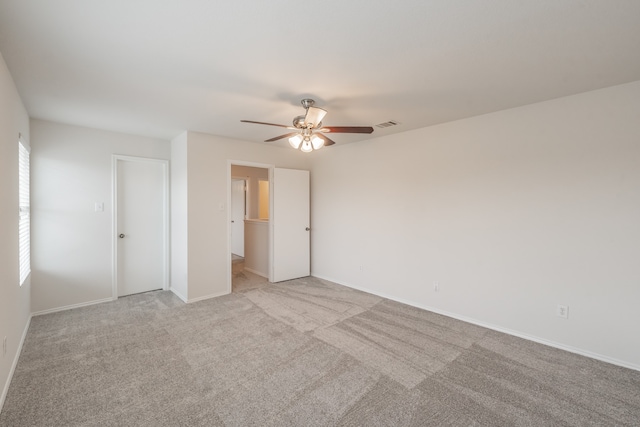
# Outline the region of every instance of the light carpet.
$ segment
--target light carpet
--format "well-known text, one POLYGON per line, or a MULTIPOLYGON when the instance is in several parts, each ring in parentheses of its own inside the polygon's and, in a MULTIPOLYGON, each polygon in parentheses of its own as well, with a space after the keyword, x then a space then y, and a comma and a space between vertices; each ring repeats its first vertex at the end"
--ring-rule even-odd
POLYGON ((1 426, 473 426, 640 426, 640 373, 531 342, 310 277, 283 283, 266 285, 253 282, 232 295, 185 305, 170 292, 160 291, 122 298, 116 301, 33 318, 0 418, 1 426))

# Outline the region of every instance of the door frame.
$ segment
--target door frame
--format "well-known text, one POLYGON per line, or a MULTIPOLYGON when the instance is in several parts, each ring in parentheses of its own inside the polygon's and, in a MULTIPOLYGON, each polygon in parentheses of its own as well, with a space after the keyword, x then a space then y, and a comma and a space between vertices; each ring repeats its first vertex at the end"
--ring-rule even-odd
MULTIPOLYGON (((233 181, 243 181, 244 185, 244 211, 243 220, 247 218, 247 212, 249 212, 249 208, 248 185, 248 177, 231 176, 231 185, 233 185, 233 181)), ((229 209, 233 212, 232 197, 230 200, 229 209)), ((233 189, 230 194, 233 196, 233 189)), ((231 220, 233 220, 233 214, 231 216, 231 220)), ((244 243, 243 245, 243 254, 244 252, 244 243)), ((231 245, 233 248, 233 243, 231 245)))
POLYGON ((163 170, 163 251, 163 277, 162 290, 169 290, 169 265, 170 267, 169 252, 170 245, 169 236, 169 167, 169 160, 113 154, 112 157, 112 293, 111 300, 118 300, 118 271, 117 267, 118 253, 118 239, 117 235, 118 225, 118 196, 117 192, 118 186, 118 161, 127 161, 151 163, 156 163, 161 165, 163 170))
POLYGON ((276 165, 236 160, 227 159, 227 203, 226 201, 227 208, 226 218, 227 230, 227 249, 226 254, 227 260, 226 264, 227 268, 227 293, 232 293, 231 240, 231 188, 232 180, 231 165, 260 168, 268 170, 269 188, 269 210, 268 245, 269 249, 268 266, 269 275, 268 280, 272 282, 273 274, 272 268, 273 264, 273 249, 272 245, 273 239, 273 171, 276 165))

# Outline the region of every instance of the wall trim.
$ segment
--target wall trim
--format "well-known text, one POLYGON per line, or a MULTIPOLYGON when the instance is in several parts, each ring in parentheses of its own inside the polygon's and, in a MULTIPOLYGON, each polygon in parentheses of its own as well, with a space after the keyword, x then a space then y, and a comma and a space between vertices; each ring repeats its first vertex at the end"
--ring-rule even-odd
POLYGON ((23 345, 25 341, 30 325, 33 315, 30 315, 27 321, 24 329, 13 361, 7 379, 0 396, 0 412, 2 411, 5 400, 16 368, 22 351, 23 345))
POLYGON ((638 371, 640 371, 640 365, 638 365, 586 350, 542 338, 481 321, 475 319, 429 306, 420 304, 380 292, 373 291, 363 287, 343 283, 334 279, 318 275, 312 273, 312 277, 332 282, 357 290, 428 311, 496 331, 555 348, 611 364, 638 371))
POLYGON ((186 303, 193 303, 206 300, 223 296, 228 295, 231 293, 229 292, 224 292, 220 293, 212 294, 196 298, 190 299, 187 300, 186 303))
POLYGON ((244 270, 248 271, 249 272, 260 276, 268 279, 268 274, 263 272, 262 272, 252 269, 245 267, 244 266, 244 270))
POLYGON ((185 303, 189 302, 188 301, 188 299, 173 287, 172 286, 169 290, 173 293, 181 300, 185 303))
POLYGON ((64 311, 77 308, 113 301, 117 299, 110 297, 108 298, 75 304, 44 310, 32 313, 32 316, 37 316, 49 314, 57 312, 64 311))

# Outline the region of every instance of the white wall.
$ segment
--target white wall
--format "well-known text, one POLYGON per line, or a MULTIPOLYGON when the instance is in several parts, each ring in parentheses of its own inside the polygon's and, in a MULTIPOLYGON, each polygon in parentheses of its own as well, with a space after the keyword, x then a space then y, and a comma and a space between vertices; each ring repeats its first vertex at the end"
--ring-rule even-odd
POLYGON ((187 131, 171 140, 171 163, 170 167, 171 191, 170 199, 171 205, 171 290, 180 297, 183 301, 187 301, 188 289, 188 226, 187 222, 188 218, 187 205, 188 200, 187 177, 187 131))
POLYGON ((188 132, 187 146, 188 232, 188 300, 191 301, 225 294, 230 292, 228 280, 230 273, 230 249, 228 245, 229 221, 227 208, 230 185, 230 170, 229 161, 251 162, 295 169, 308 169, 310 158, 307 154, 292 149, 269 146, 265 144, 245 142, 233 139, 192 132, 188 132))
POLYGON ((126 155, 164 159, 170 159, 170 143, 167 141, 66 125, 38 120, 31 120, 32 166, 32 312, 38 312, 112 298, 112 154, 126 155), (94 212, 94 202, 104 203, 104 212, 94 212))
POLYGON ((19 281, 18 232, 18 138, 21 133, 25 143, 29 144, 29 118, 20 98, 12 78, 1 55, 0 56, 0 394, 0 411, 8 389, 10 376, 19 355, 18 351, 30 319, 30 277, 21 287, 19 281), (7 349, 5 356, 2 352, 2 340, 7 337, 7 349))
POLYGON ((638 369, 640 365, 640 306, 640 94, 640 82, 628 84, 413 131, 323 150, 313 155, 312 180, 312 274, 416 305, 455 315, 638 369), (556 304, 569 305, 569 320, 555 316, 556 304), (433 281, 439 282, 440 292, 433 292, 433 281))

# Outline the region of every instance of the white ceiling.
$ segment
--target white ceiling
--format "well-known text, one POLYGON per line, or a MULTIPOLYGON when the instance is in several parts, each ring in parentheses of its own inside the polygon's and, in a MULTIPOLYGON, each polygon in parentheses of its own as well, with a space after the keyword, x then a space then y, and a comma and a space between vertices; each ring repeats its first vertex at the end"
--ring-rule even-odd
POLYGON ((329 112, 323 124, 371 126, 392 119, 402 125, 375 131, 372 136, 335 134, 331 137, 339 144, 436 124, 609 86, 640 80, 640 0, 372 0, 327 0, 316 2, 285 0, 0 0, 0 49, 31 117, 83 126, 170 139, 186 129, 257 142, 287 132, 280 128, 240 123, 241 118, 289 125, 294 116, 304 113, 299 100, 310 96, 329 112))

